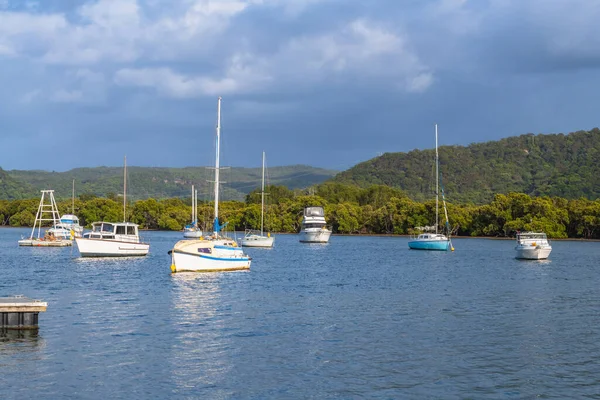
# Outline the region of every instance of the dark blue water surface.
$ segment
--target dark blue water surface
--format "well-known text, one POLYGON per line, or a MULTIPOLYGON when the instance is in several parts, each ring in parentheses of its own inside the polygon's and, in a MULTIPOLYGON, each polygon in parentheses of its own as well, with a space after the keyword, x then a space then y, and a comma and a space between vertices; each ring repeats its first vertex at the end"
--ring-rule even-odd
POLYGON ((549 261, 515 261, 512 241, 455 239, 455 253, 409 251, 406 237, 333 237, 328 245, 301 245, 295 235, 278 235, 275 249, 247 249, 254 259, 250 272, 171 275, 168 251, 181 236, 180 232, 145 232, 151 247, 149 257, 130 259, 80 259, 75 248, 19 248, 16 241, 28 230, 0 229, 0 296, 19 294, 48 301, 48 312, 40 314, 39 334, 3 333, 0 339, 0 399, 109 399, 348 398, 600 398, 600 243, 556 241, 549 261))

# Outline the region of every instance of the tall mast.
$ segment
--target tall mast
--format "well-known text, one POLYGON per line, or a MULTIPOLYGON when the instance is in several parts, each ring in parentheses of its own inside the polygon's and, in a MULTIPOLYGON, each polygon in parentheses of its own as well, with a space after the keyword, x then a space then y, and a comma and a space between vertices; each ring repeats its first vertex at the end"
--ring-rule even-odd
POLYGON ((439 200, 439 166, 438 143, 438 133, 437 124, 435 124, 435 142, 436 164, 436 218, 435 225, 436 235, 438 232, 438 228, 439 220, 438 216, 439 200))
POLYGON ((194 224, 195 218, 194 220, 195 213, 195 209, 194 196, 195 192, 194 185, 192 185, 192 218, 192 225, 194 224))
POLYGON ((197 215, 197 190, 196 188, 194 195, 194 218, 196 228, 198 226, 197 215))
POLYGON ((123 209, 124 221, 122 222, 126 222, 126 200, 127 182, 127 178, 126 180, 127 175, 127 171, 126 156, 124 156, 124 185, 123 204, 123 209))
POLYGON ((74 187, 75 181, 73 178, 72 185, 72 212, 73 216, 75 214, 74 211, 74 195, 75 191, 74 187))
POLYGON ((214 194, 215 201, 214 210, 215 217, 214 226, 214 233, 216 237, 220 229, 219 225, 218 216, 219 189, 220 148, 220 136, 221 102, 221 96, 218 100, 216 135, 216 152, 215 171, 214 194))
POLYGON ((262 174, 261 195, 261 236, 263 235, 264 217, 264 186, 265 166, 265 153, 263 150, 262 157, 262 174))

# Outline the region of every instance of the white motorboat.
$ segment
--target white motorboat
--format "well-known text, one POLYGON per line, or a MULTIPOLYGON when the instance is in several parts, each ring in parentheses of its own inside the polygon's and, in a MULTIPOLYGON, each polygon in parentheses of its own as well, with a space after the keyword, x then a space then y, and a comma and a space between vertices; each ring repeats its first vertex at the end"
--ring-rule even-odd
POLYGON ((246 270, 250 268, 251 258, 244 253, 234 240, 221 234, 222 229, 226 224, 219 223, 219 184, 220 162, 220 139, 221 99, 219 96, 217 108, 216 145, 214 192, 215 203, 213 229, 212 235, 195 239, 179 240, 170 252, 172 258, 171 269, 172 273, 185 271, 192 272, 206 272, 225 271, 246 270))
POLYGON ((516 257, 517 259, 540 260, 547 259, 552 251, 552 248, 545 233, 533 232, 518 232, 517 235, 516 257))
POLYGON ((142 242, 140 238, 137 224, 127 222, 126 209, 127 173, 126 160, 125 158, 124 168, 123 222, 116 223, 112 222, 94 222, 92 225, 92 231, 84 234, 82 238, 75 238, 75 241, 82 257, 117 257, 140 256, 146 256, 149 251, 149 244, 142 242))
POLYGON ((84 228, 79 224, 79 218, 75 214, 74 200, 75 190, 75 182, 73 179, 72 194, 72 207, 71 214, 62 215, 58 223, 55 223, 52 228, 49 229, 48 232, 53 234, 55 237, 67 240, 72 240, 76 237, 82 237, 84 228))
POLYGON ((263 151, 262 164, 262 172, 261 195, 261 227, 260 231, 252 230, 246 230, 244 238, 241 241, 242 246, 247 247, 255 247, 268 248, 273 247, 274 241, 274 237, 271 236, 270 233, 264 234, 264 210, 265 204, 264 198, 265 194, 264 190, 265 186, 265 154, 263 151))
POLYGON ((445 251, 449 250, 454 251, 454 248, 449 237, 450 235, 450 228, 443 187, 441 189, 444 211, 446 220, 445 225, 446 234, 438 232, 439 228, 439 172, 438 136, 437 123, 435 126, 435 152, 436 158, 435 162, 436 184, 436 207, 435 224, 433 227, 415 228, 418 230, 430 230, 436 233, 422 233, 408 242, 409 249, 420 250, 432 250, 445 251))
POLYGON ((141 242, 140 239, 137 224, 125 222, 116 223, 108 222, 96 222, 92 224, 92 231, 84 234, 82 238, 75 238, 79 251, 82 257, 114 257, 143 256, 147 255, 149 251, 149 244, 141 242))
POLYGON ((76 237, 83 237, 83 227, 79 223, 78 217, 72 214, 64 214, 60 219, 58 223, 48 230, 48 232, 53 234, 55 237, 67 240, 72 240, 76 237))
POLYGON ((184 230, 183 237, 187 239, 196 239, 202 237, 202 232, 198 225, 197 216, 197 189, 196 191, 193 184, 192 187, 192 221, 190 225, 185 226, 184 230))
POLYGON ((303 219, 301 225, 300 237, 299 241, 303 243, 326 243, 328 242, 332 232, 326 225, 326 221, 324 215, 324 211, 323 207, 317 206, 312 206, 304 208, 303 219))
POLYGON ((18 241, 19 246, 50 247, 58 247, 71 246, 70 234, 66 239, 55 234, 52 229, 48 229, 42 234, 43 225, 51 222, 53 227, 59 225, 59 214, 55 199, 53 194, 54 190, 41 190, 41 198, 36 215, 33 227, 29 238, 23 238, 18 241))

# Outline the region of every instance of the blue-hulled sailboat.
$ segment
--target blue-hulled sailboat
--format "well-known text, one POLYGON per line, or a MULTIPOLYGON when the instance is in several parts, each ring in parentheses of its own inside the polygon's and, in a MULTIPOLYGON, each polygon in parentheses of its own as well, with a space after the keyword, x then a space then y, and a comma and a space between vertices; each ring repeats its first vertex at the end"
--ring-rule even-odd
POLYGON ((445 216, 445 229, 448 236, 438 232, 439 220, 439 165, 438 142, 438 136, 437 123, 435 126, 435 132, 436 172, 436 210, 435 233, 422 233, 408 243, 410 249, 421 250, 454 251, 454 248, 449 237, 450 233, 450 228, 448 220, 448 215, 445 200, 444 192, 442 186, 442 198, 445 216))

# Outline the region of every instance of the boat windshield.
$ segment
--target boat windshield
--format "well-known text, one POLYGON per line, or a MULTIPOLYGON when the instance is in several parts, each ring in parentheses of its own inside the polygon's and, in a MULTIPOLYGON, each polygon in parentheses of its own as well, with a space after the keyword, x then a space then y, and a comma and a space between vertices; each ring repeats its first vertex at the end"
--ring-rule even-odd
POLYGON ((547 235, 544 233, 521 233, 517 236, 522 240, 529 239, 538 240, 543 239, 547 239, 547 235))
POLYGON ((304 212, 304 216, 319 217, 324 217, 324 211, 323 207, 306 207, 304 212))
POLYGON ((103 223, 101 229, 102 232, 111 232, 111 234, 114 230, 114 228, 113 224, 107 223, 103 223))

